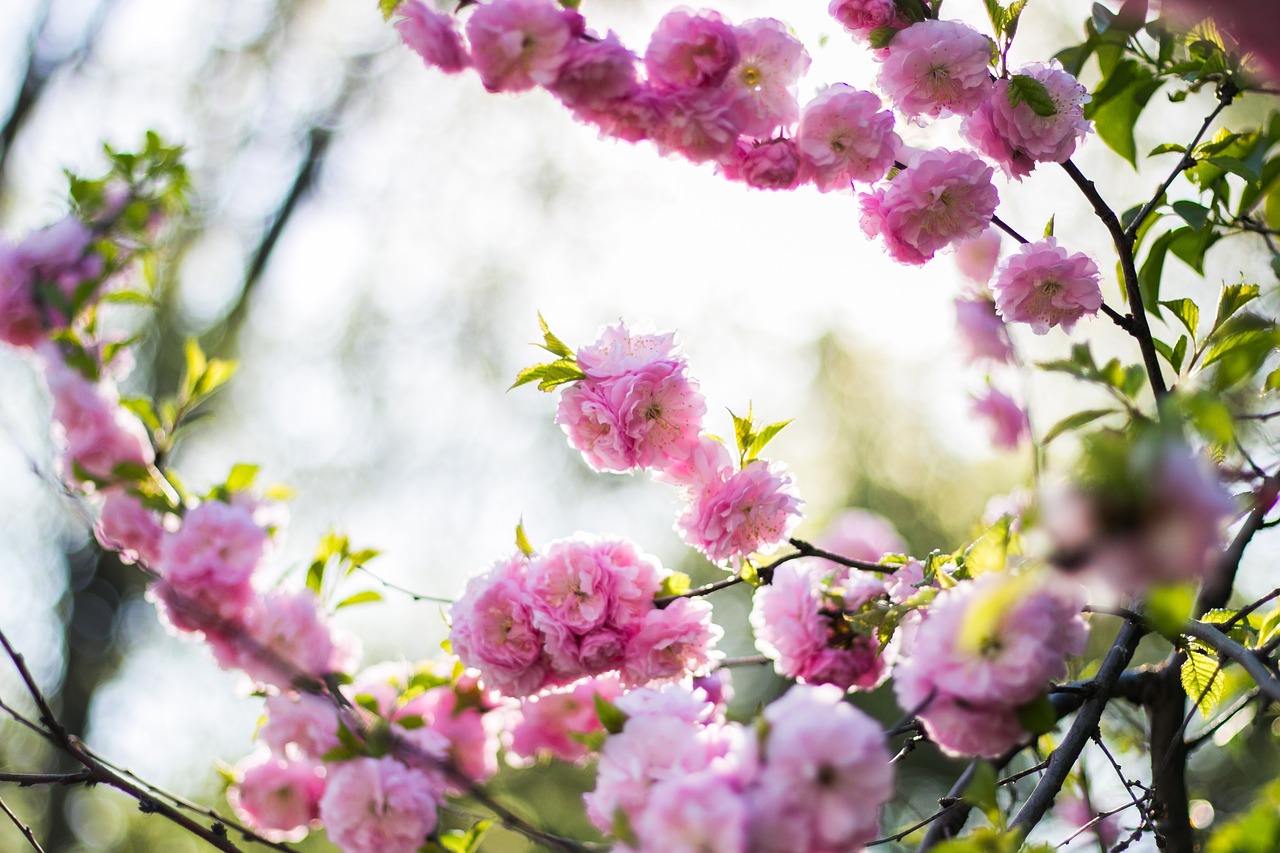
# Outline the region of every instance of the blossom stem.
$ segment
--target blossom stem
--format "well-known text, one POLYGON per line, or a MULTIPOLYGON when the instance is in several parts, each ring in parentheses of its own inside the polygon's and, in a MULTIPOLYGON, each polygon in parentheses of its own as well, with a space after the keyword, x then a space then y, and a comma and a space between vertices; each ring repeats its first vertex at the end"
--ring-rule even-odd
POLYGON ((994 214, 991 218, 991 223, 1007 234, 1020 244, 1028 244, 1030 241, 994 214))
POLYGON ((0 801, 0 809, 9 819, 24 837, 31 848, 39 853, 45 853, 44 849, 39 843, 29 825, 25 824, 10 808, 1 798, 0 801))

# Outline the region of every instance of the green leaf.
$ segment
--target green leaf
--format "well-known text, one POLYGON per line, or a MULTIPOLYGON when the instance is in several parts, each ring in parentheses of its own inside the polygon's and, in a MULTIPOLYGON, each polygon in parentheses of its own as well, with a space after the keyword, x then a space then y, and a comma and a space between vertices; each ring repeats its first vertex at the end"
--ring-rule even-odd
POLYGON ((342 600, 335 606, 335 610, 340 610, 350 606, 366 603, 382 601, 383 597, 381 593, 375 590, 366 590, 354 594, 342 600))
POLYGON ((1005 10, 997 0, 984 0, 984 5, 991 23, 994 34, 998 38, 1004 34, 1006 22, 1007 14, 1005 10))
POLYGON ((1017 707, 1016 712, 1019 723, 1023 729, 1035 735, 1045 734, 1052 731, 1056 726, 1058 717, 1057 713, 1047 694, 1042 694, 1033 701, 1017 707))
POLYGON ((1156 147, 1149 152, 1148 156, 1156 156, 1167 153, 1185 153, 1187 149, 1184 145, 1173 143, 1164 143, 1156 147))
POLYGON ((1152 71, 1130 58, 1121 60, 1106 77, 1085 108, 1085 117, 1094 121, 1096 130, 1105 143, 1136 168, 1136 149, 1134 131, 1141 113, 1154 94, 1163 84, 1163 79, 1154 78, 1152 71))
POLYGON ((1164 301, 1159 304, 1167 308, 1179 319, 1190 334, 1192 340, 1194 340, 1197 332, 1199 319, 1199 307, 1192 299, 1182 298, 1175 300, 1164 301))
POLYGON ((1160 317, 1159 295, 1166 255, 1170 245, 1176 238, 1177 230, 1163 234, 1154 241, 1148 250, 1147 255, 1138 272, 1139 291, 1146 311, 1160 317))
POLYGON ((378 0, 378 7, 385 21, 389 21, 393 16, 403 0, 378 0))
POLYGON ((493 823, 493 819, 486 819, 478 822, 466 831, 455 830, 442 834, 439 839, 439 846, 449 853, 475 853, 485 833, 493 823))
POLYGON ((1236 175, 1248 182, 1257 182, 1260 176, 1256 170, 1246 162, 1233 157, 1217 156, 1208 158, 1209 163, 1225 171, 1236 175))
POLYGON ((783 429, 792 422, 792 418, 786 421, 778 422, 764 427, 754 436, 747 453, 747 461, 755 459, 768 443, 783 429))
POLYGON ((976 763, 974 767, 973 777, 965 788, 962 797, 966 802, 982 811, 994 824, 1000 820, 1000 812, 997 800, 997 774, 991 763, 986 761, 976 763))
POLYGON ((1258 648, 1265 646, 1280 635, 1280 607, 1277 607, 1263 619, 1259 628, 1259 632, 1257 643, 1258 648))
POLYGON ((1219 298, 1217 310, 1213 328, 1215 332, 1223 323, 1251 301, 1259 296, 1260 289, 1256 284, 1242 284, 1233 285, 1224 285, 1219 298))
POLYGON ((1223 447, 1231 445, 1234 437, 1234 421, 1229 410, 1218 395, 1205 391, 1180 397, 1180 401, 1188 421, 1195 430, 1208 441, 1223 447))
POLYGON ((196 385, 207 369, 207 360, 197 340, 191 337, 186 342, 184 351, 186 371, 184 383, 184 390, 188 398, 194 398, 196 385))
POLYGON ((1266 378, 1263 388, 1264 392, 1269 393, 1274 391, 1280 388, 1280 368, 1277 368, 1270 372, 1266 378))
POLYGON ((327 562, 315 561, 309 566, 306 579, 306 587, 319 596, 323 586, 323 580, 327 562))
POLYGON ((1211 715, 1215 706, 1221 698, 1225 689, 1225 678, 1222 673, 1220 664, 1212 650, 1197 641, 1192 640, 1188 642, 1187 655, 1181 670, 1181 681, 1184 691, 1191 700, 1195 702, 1206 719, 1211 715))
POLYGON ((259 466, 246 463, 237 463, 232 468, 224 484, 225 488, 229 493, 233 493, 245 491, 252 487, 259 470, 259 466))
POLYGON ((1210 211, 1202 205, 1194 202, 1182 200, 1173 202, 1171 206, 1174 211, 1194 229, 1200 229, 1204 227, 1210 215, 1210 211))
POLYGON ((750 402, 748 412, 745 417, 741 417, 730 411, 734 426, 735 441, 741 457, 745 461, 749 450, 755 438, 755 434, 753 430, 753 412, 750 402))
POLYGON ((1015 107, 1022 103, 1026 103, 1038 117, 1050 117, 1057 114, 1057 107, 1044 85, 1040 81, 1029 75, 1020 74, 1010 76, 1007 96, 1011 106, 1015 107))
POLYGON ((1206 252, 1222 237, 1219 233, 1211 229, 1197 230, 1187 227, 1176 230, 1177 235, 1170 244, 1171 251, 1195 270, 1197 274, 1204 275, 1204 259, 1206 252))
POLYGON ((153 403, 150 399, 139 397, 134 398, 123 398, 120 402, 123 407, 135 414, 152 434, 161 430, 161 424, 153 403))
POLYGON ((890 44, 898 32, 898 28, 887 26, 874 29, 868 34, 868 42, 871 48, 876 49, 884 49, 890 44))
POLYGON ((1173 352, 1173 367, 1180 372, 1182 363, 1186 354, 1189 339, 1185 336, 1180 336, 1179 340, 1175 346, 1173 352))
POLYGON ((522 518, 515 529, 515 543, 518 549, 527 557, 531 557, 535 555, 535 550, 531 544, 523 527, 522 518))
POLYGON ((1195 586, 1191 584, 1180 584, 1176 585, 1164 585, 1153 588, 1149 593, 1143 609, 1148 622, 1156 632, 1169 637, 1176 636, 1182 626, 1190 616, 1195 600, 1195 586))
POLYGON ((1047 222, 1044 229, 1043 234, 1045 238, 1054 236, 1054 231, 1056 215, 1054 213, 1047 222))
POLYGON ((101 297, 101 302, 117 304, 139 305, 149 307, 157 306, 155 299, 148 294, 136 291, 125 290, 123 291, 114 291, 101 297))
POLYGON ((544 349, 561 358, 570 359, 574 359, 575 355, 573 351, 556 336, 551 332, 544 318, 539 311, 538 316, 539 325, 544 336, 544 344, 541 345, 544 349))
POLYGON ((560 385, 585 379, 585 375, 574 360, 563 358, 554 362, 537 365, 521 370, 518 374, 516 380, 508 390, 536 381, 539 390, 549 391, 560 385))
POLYGON ((1099 410, 1087 410, 1074 413, 1064 418, 1052 426, 1045 434, 1041 441, 1043 445, 1047 445, 1056 438, 1064 433, 1078 429, 1106 415, 1116 413, 1117 409, 1101 409, 1099 410))
POLYGON ((604 729, 610 734, 617 734, 622 731, 628 718, 617 706, 597 693, 594 697, 594 704, 597 716, 604 729))
POLYGON ((691 579, 688 574, 681 572, 673 572, 662 580, 661 585, 656 597, 663 598, 688 594, 691 588, 691 579))

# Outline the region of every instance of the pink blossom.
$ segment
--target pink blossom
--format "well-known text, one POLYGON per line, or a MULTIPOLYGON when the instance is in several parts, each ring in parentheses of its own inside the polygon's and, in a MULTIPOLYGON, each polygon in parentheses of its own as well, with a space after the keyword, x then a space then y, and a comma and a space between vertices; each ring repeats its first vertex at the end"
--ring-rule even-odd
POLYGON ((992 88, 990 65, 996 48, 990 38, 957 21, 931 19, 915 23, 897 33, 887 47, 877 82, 901 113, 909 117, 967 115, 979 107, 992 88))
POLYGON ((582 536, 550 543, 542 554, 532 559, 527 570, 525 583, 535 615, 535 625, 545 620, 558 623, 579 635, 602 626, 610 615, 613 593, 611 556, 617 551, 624 551, 623 559, 641 559, 631 543, 596 541, 582 536))
POLYGON ((464 593, 452 606, 450 639, 453 651, 465 665, 479 670, 485 685, 506 695, 521 696, 536 692, 543 684, 549 664, 542 650, 543 638, 534 625, 528 594, 524 586, 526 562, 522 556, 513 556, 495 564, 488 573, 471 579, 464 593))
POLYGON ((420 0, 406 0, 397 7, 397 13, 404 16, 394 24, 406 44, 420 55, 427 65, 435 67, 448 74, 458 73, 471 64, 464 44, 452 17, 427 8, 420 0))
POLYGON ((957 298, 955 304, 958 334, 964 359, 971 363, 986 361, 1002 364, 1012 363, 1014 359, 1013 346, 1003 319, 999 316, 994 302, 989 298, 957 298))
POLYGON ((931 259, 937 251, 958 241, 975 237, 989 225, 999 199, 992 181, 993 169, 972 154, 937 149, 920 154, 910 166, 895 177, 886 189, 882 187, 858 196, 862 212, 861 228, 868 237, 882 237, 889 255, 899 263, 921 265, 931 259))
POLYGON ((237 621, 253 597, 251 578, 264 554, 268 539, 267 532, 255 522, 250 510, 211 499, 187 512, 178 531, 166 533, 161 544, 159 567, 162 578, 155 590, 165 605, 169 621, 180 630, 203 630, 214 627, 222 620, 237 621))
POLYGON ((760 142, 741 137, 734 151, 720 164, 725 176, 731 180, 740 181, 756 189, 771 190, 791 190, 799 185, 805 175, 805 163, 794 140, 785 137, 760 142))
POLYGON ((723 482, 734 472, 734 464, 727 448, 717 439, 705 435, 700 437, 686 457, 672 461, 662 470, 655 473, 655 479, 666 484, 682 487, 693 494, 723 482))
POLYGON ((991 431, 993 444, 997 447, 1014 450, 1030 437, 1030 427, 1027 413, 1013 398, 990 386, 983 395, 973 397, 973 411, 975 415, 986 421, 991 431))
POLYGON ((810 58, 802 43, 788 32, 787 27, 776 19, 750 19, 734 29, 741 57, 726 78, 725 85, 730 91, 735 122, 744 135, 764 138, 780 127, 788 127, 796 122, 799 112, 796 90, 798 82, 810 65, 810 58))
POLYGON ((270 755, 240 770, 240 779, 227 789, 228 800, 236 814, 251 827, 272 841, 298 841, 319 818, 319 805, 326 786, 324 766, 308 760, 288 761, 270 755))
POLYGON ((663 155, 679 155, 694 163, 721 159, 732 150, 741 131, 733 110, 731 101, 724 91, 716 90, 679 90, 669 93, 663 101, 661 121, 652 129, 652 139, 663 155))
POLYGON ((276 756, 290 758, 302 757, 318 759, 339 745, 337 712, 331 702, 319 696, 303 693, 282 693, 267 697, 265 704, 266 719, 258 733, 258 737, 276 756))
POLYGON ((965 120, 961 130, 978 151, 996 161, 1008 175, 1019 179, 1029 173, 1038 162, 1066 162, 1092 127, 1083 116, 1083 105, 1091 99, 1087 90, 1071 75, 1055 65, 1035 64, 1023 68, 1018 74, 1029 76, 1043 85, 1056 111, 1051 116, 1040 116, 1024 100, 1013 106, 1010 100, 1010 82, 1004 78, 996 81, 989 95, 977 110, 965 120))
POLYGON ((894 120, 891 111, 881 109, 880 99, 872 93, 858 90, 844 84, 833 84, 806 105, 801 116, 797 136, 798 146, 810 165, 815 185, 823 192, 847 188, 852 181, 873 182, 883 178, 893 161, 902 141, 893 130, 894 120))
POLYGON ((730 775, 708 769, 685 776, 671 778, 653 787, 649 801, 632 826, 643 850, 662 851, 666 853, 739 853, 747 849, 747 804, 735 779, 730 775))
POLYGON ((993 227, 989 227, 975 238, 956 244, 954 258, 959 271, 972 282, 985 290, 994 272, 999 259, 1002 239, 1000 231, 993 227))
POLYGON ((493 0, 477 6, 465 26, 472 51, 471 59, 485 86, 491 92, 517 92, 527 90, 537 85, 549 86, 554 83, 569 55, 571 33, 569 21, 564 10, 551 0, 493 0))
POLYGON ((1103 302, 1099 285, 1100 273, 1094 262, 1084 253, 1069 253, 1058 245, 1055 238, 1049 237, 1035 242, 1021 245, 1015 254, 1006 259, 997 274, 993 287, 997 310, 1006 321, 1028 323, 1037 335, 1046 334, 1051 327, 1060 326, 1068 333, 1082 316, 1094 316, 1103 302))
POLYGON ((529 698, 522 702, 519 721, 512 727, 510 750, 514 755, 531 760, 540 756, 549 755, 567 762, 584 762, 589 750, 579 737, 603 730, 595 706, 596 695, 611 702, 622 695, 622 686, 616 676, 603 676, 582 681, 570 688, 529 698))
POLYGON ((667 98, 646 83, 637 83, 623 96, 603 103, 593 108, 579 106, 574 110, 578 118, 599 127, 602 136, 615 138, 634 143, 651 138, 661 126, 665 119, 667 98))
POLYGON ((146 431, 136 416, 119 405, 114 387, 106 380, 95 384, 64 363, 56 351, 51 347, 43 351, 46 377, 53 399, 53 417, 66 446, 62 454, 66 477, 77 480, 76 468, 91 477, 110 481, 118 465, 147 466, 154 460, 154 454, 146 431))
POLYGON ((696 381, 689 377, 682 358, 647 363, 619 376, 600 381, 585 378, 562 393, 556 420, 565 430, 571 445, 583 452, 585 460, 596 470, 621 472, 637 468, 663 467, 668 459, 686 456, 699 433, 706 406, 696 381))
POLYGON ((740 55, 733 27, 716 12, 709 10, 694 13, 685 9, 675 9, 665 14, 655 29, 645 53, 644 60, 650 81, 660 87, 675 89, 706 89, 720 86, 738 61, 740 55))
POLYGON ((0 238, 0 341, 16 347, 31 348, 37 346, 45 337, 44 324, 33 295, 34 285, 28 272, 22 264, 14 247, 0 238))
POLYGON ((221 667, 228 669, 239 668, 257 682, 287 688, 299 679, 318 679, 329 674, 342 671, 348 666, 350 657, 335 639, 324 617, 315 594, 308 588, 293 593, 275 592, 255 598, 243 613, 241 625, 232 633, 214 632, 207 638, 221 667))
POLYGON ((616 699, 615 704, 628 718, 643 717, 663 717, 691 724, 696 723, 705 725, 714 721, 717 716, 717 707, 705 690, 692 687, 684 681, 675 681, 649 687, 641 687, 628 690, 616 699))
POLYGON ((894 0, 831 0, 828 10, 829 14, 844 26, 846 30, 859 39, 866 40, 874 30, 889 27, 900 29, 909 23, 899 15, 894 0))
POLYGON ((682 598, 673 601, 663 609, 654 609, 647 614, 640 629, 628 642, 622 671, 625 682, 636 685, 679 678, 689 674, 704 674, 722 655, 713 648, 723 636, 723 629, 711 622, 712 606, 705 601, 682 598))
POLYGON ((138 498, 120 489, 106 490, 105 498, 100 516, 94 527, 95 536, 103 548, 118 552, 123 562, 139 562, 148 567, 158 565, 161 543, 164 531, 157 514, 143 506, 138 498))
MULTIPOLYGON (((55 224, 27 235, 15 251, 15 259, 20 269, 25 270, 28 280, 37 287, 42 284, 54 286, 62 299, 71 302, 82 284, 101 275, 103 271, 103 258, 90 250, 93 234, 83 223, 73 216, 68 216, 55 224)), ((47 309, 54 325, 65 325, 71 321, 61 306, 49 304, 47 309)))
POLYGON ((550 620, 539 620, 544 642, 544 647, 555 675, 555 684, 567 684, 581 677, 616 669, 621 665, 627 644, 627 635, 614 627, 601 627, 582 635, 574 633, 565 626, 550 620))
POLYGON ((843 701, 843 691, 830 685, 818 687, 794 686, 780 699, 767 706, 763 714, 770 727, 763 746, 764 762, 752 802, 755 814, 752 830, 757 849, 829 851, 857 849, 878 835, 881 808, 893 795, 894 774, 882 729, 872 718, 843 701))
POLYGON ((576 360, 580 369, 590 378, 600 381, 621 377, 653 363, 667 361, 685 362, 679 354, 674 332, 654 333, 632 331, 624 321, 602 328, 596 343, 580 348, 576 354, 576 360))
MULTIPOLYGON (((893 525, 884 517, 867 509, 844 509, 828 523, 818 542, 823 549, 845 557, 866 562, 879 562, 886 554, 902 554, 907 552, 907 545, 893 525)), ((835 564, 828 563, 829 568, 836 568, 835 564)))
MULTIPOLYGON (((432 688, 411 698, 392 713, 392 721, 402 726, 408 726, 407 719, 422 720, 423 726, 404 733, 411 741, 425 730, 443 739, 444 747, 443 757, 459 772, 472 782, 482 782, 497 773, 498 728, 502 725, 478 696, 479 690, 473 683, 468 690, 461 683, 432 688)), ((427 748, 428 755, 435 750, 427 748)))
POLYGON ((416 853, 437 825, 437 809, 443 793, 437 780, 425 772, 408 767, 391 757, 377 758, 359 758, 330 766, 328 786, 320 802, 320 817, 330 841, 347 853, 416 853))
POLYGON ((635 55, 623 45, 616 34, 611 31, 603 38, 579 38, 571 42, 567 58, 550 90, 566 105, 573 108, 601 109, 611 102, 624 97, 635 87, 637 76, 635 55))
POLYGON ((782 542, 798 521, 801 502, 792 492, 792 479, 781 467, 757 458, 722 480, 705 482, 691 489, 687 495, 688 505, 677 520, 677 527, 686 543, 702 551, 714 562, 721 562, 771 548, 782 542))

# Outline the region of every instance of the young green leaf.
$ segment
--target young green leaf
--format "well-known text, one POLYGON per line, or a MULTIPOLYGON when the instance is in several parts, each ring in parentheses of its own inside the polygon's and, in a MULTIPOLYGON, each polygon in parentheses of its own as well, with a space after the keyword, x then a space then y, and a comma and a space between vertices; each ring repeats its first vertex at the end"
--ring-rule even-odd
POLYGON ((1024 102, 1040 117, 1050 117, 1056 115, 1058 111, 1057 107, 1044 85, 1040 81, 1029 75, 1021 74, 1015 74, 1010 77, 1007 97, 1011 106, 1015 107, 1024 102))
POLYGON ((525 556, 530 557, 534 556, 535 550, 529 540, 523 527, 522 519, 518 523, 515 530, 515 543, 517 547, 525 556))
POLYGON ((1181 668, 1181 680, 1184 691, 1191 700, 1196 703, 1203 716, 1207 719, 1225 691, 1225 678, 1221 671, 1221 665, 1216 656, 1207 646, 1195 641, 1189 641, 1186 659, 1181 668))
POLYGON ((1047 431, 1042 439, 1042 444, 1047 445, 1057 437, 1067 432, 1076 430, 1104 416, 1118 412, 1116 409, 1101 409, 1099 410, 1087 410, 1075 413, 1064 418, 1056 423, 1047 431))
POLYGON ((1193 300, 1185 298, 1175 300, 1163 301, 1161 305, 1167 308, 1179 319, 1190 334, 1192 340, 1194 340, 1197 332, 1199 319, 1199 307, 1193 300))
POLYGON ((382 601, 383 597, 381 593, 375 590, 365 590, 354 594, 342 600, 335 606, 335 610, 340 610, 350 606, 366 603, 382 601))
POLYGON ((567 345, 551 332, 544 318, 539 311, 538 316, 539 325, 544 336, 544 343, 540 346, 560 358, 575 359, 575 353, 567 345))

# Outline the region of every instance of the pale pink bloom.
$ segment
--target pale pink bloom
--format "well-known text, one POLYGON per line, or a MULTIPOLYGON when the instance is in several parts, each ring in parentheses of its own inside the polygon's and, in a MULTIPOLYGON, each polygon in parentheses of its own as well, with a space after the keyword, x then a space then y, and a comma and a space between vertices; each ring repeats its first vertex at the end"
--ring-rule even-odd
POLYGON ((319 818, 319 805, 326 786, 324 766, 308 760, 291 761, 268 755, 251 764, 237 769, 238 780, 227 789, 227 798, 236 814, 252 828, 272 841, 297 841, 306 835, 308 829, 319 818))
POLYGON ((719 89, 708 90, 678 90, 668 93, 663 101, 661 121, 652 129, 651 137, 662 155, 678 155, 695 163, 721 159, 732 151, 741 130, 733 112, 728 94, 719 89))
POLYGON ((721 562, 771 548, 783 542, 799 519, 800 499, 793 494, 791 477, 781 467, 757 458, 723 480, 707 482, 689 490, 686 496, 688 504, 677 520, 677 527, 685 542, 705 553, 713 562, 721 562))
POLYGON ((178 530, 166 533, 162 541, 158 568, 162 577, 156 591, 166 605, 166 615, 178 630, 206 630, 221 620, 238 621, 253 597, 252 576, 264 555, 268 540, 268 533, 256 523, 247 509, 210 499, 186 513, 178 530))
MULTIPOLYGON (((460 684, 432 688, 411 698, 392 713, 391 720, 405 727, 409 718, 420 719, 424 725, 404 732, 403 736, 423 748, 422 736, 427 733, 442 740, 443 756, 451 766, 472 782, 482 782, 497 773, 498 730, 502 722, 485 712, 491 709, 469 700, 475 695, 460 697, 460 684)), ((431 755, 438 750, 428 745, 424 751, 431 755)))
POLYGON ((1025 67, 1018 73, 1029 76, 1043 84, 1057 112, 1050 116, 1040 116, 1024 101, 1015 106, 1010 103, 1010 82, 1004 78, 996 81, 987 99, 962 125, 962 132, 978 151, 996 161, 1008 175, 1019 179, 1029 173, 1038 162, 1066 162, 1092 127, 1083 115, 1083 105, 1091 99, 1087 90, 1071 75, 1057 66, 1036 63, 1025 67))
POLYGON ((623 688, 617 676, 603 676, 582 681, 569 688, 525 699, 521 704, 519 720, 511 728, 510 753, 528 760, 544 756, 552 756, 566 762, 585 762, 589 750, 579 737, 603 730, 595 705, 596 695, 610 702, 621 697, 623 688))
POLYGON ((877 82, 902 114, 908 117, 966 115, 978 108, 992 88, 991 63, 996 48, 991 39, 962 23, 948 20, 924 20, 899 31, 887 46, 877 82))
POLYGON ((723 629, 711 622, 712 608, 708 602, 686 598, 671 601, 665 608, 650 610, 637 633, 627 643, 625 661, 621 670, 625 682, 636 685, 675 679, 690 675, 704 674, 723 654, 715 650, 715 645, 724 635, 723 629))
POLYGON ((391 757, 377 758, 358 758, 329 766, 328 786, 320 802, 320 817, 329 840, 346 853, 414 853, 425 844, 437 823, 437 810, 443 795, 439 780, 426 772, 408 767, 391 757))
POLYGON ((337 713, 333 704, 325 698, 312 694, 291 692, 269 696, 265 701, 266 720, 258 731, 258 738, 277 756, 291 758, 302 757, 318 759, 339 746, 337 713))
POLYGON ((466 666, 478 669, 486 686, 509 696, 524 696, 535 692, 543 686, 549 663, 542 649, 543 638, 533 623, 533 614, 524 582, 526 563, 523 556, 517 555, 498 562, 486 574, 470 579, 464 593, 452 606, 450 639, 453 651, 466 666))
MULTIPOLYGON (((866 562, 879 562, 886 554, 902 554, 907 552, 907 545, 891 522, 879 514, 863 509, 844 509, 829 522, 817 542, 823 549, 842 556, 866 562)), ((828 571, 839 568, 835 563, 827 563, 828 571)))
MULTIPOLYGON (((15 250, 15 259, 20 269, 25 270, 27 279, 33 285, 53 285, 62 298, 70 302, 82 284, 101 275, 104 263, 102 257, 90 250, 93 236, 89 228, 73 216, 68 216, 55 224, 28 234, 15 250)), ((67 325, 70 320, 63 308, 46 299, 47 318, 55 325, 67 325)))
POLYGON ((828 10, 829 14, 844 26, 846 30, 859 39, 866 40, 874 30, 889 27, 900 29, 909 23, 899 15, 894 0, 831 0, 828 10))
POLYGON ((555 541, 547 545, 543 553, 531 560, 527 570, 525 584, 535 616, 535 624, 547 621, 560 624, 576 634, 583 634, 603 625, 610 615, 613 593, 612 561, 615 553, 621 552, 621 559, 642 559, 631 543, 594 539, 580 535, 573 538, 555 541))
POLYGON ((1021 245, 1016 253, 1007 258, 997 273, 993 288, 997 310, 1006 321, 1028 323, 1036 334, 1043 335, 1056 325, 1069 333, 1081 317, 1096 315, 1103 301, 1099 285, 1100 273, 1095 263, 1084 253, 1069 253, 1051 236, 1038 241, 1021 245))
POLYGON ((930 739, 947 755, 998 758, 1013 748, 1026 742, 1031 736, 1019 723, 1016 707, 1003 703, 983 703, 960 699, 949 694, 930 694, 933 685, 915 672, 903 675, 900 687, 899 677, 895 672, 894 687, 900 706, 912 711, 923 706, 926 710, 918 714, 930 739))
POLYGON ((728 706, 734 697, 735 693, 732 681, 731 670, 723 667, 719 667, 706 674, 695 676, 692 680, 692 688, 695 695, 703 695, 713 708, 713 718, 722 722, 728 706))
POLYGON ((843 701, 843 691, 831 685, 816 687, 797 685, 765 709, 764 716, 770 727, 762 749, 764 761, 752 802, 754 815, 752 830, 755 849, 829 851, 856 850, 879 834, 881 807, 893 797, 894 775, 882 728, 870 717, 843 701))
POLYGON ((606 102, 594 108, 579 106, 574 110, 577 117, 600 128, 601 135, 635 143, 652 137, 665 120, 667 97, 645 83, 637 83, 623 96, 606 102))
POLYGON ((806 105, 801 116, 797 136, 797 142, 812 171, 814 184, 823 192, 847 188, 852 181, 874 182, 882 178, 893 163, 902 141, 895 132, 893 113, 883 109, 880 99, 873 93, 854 89, 846 84, 839 83, 828 87, 806 105))
POLYGON ((659 87, 678 89, 706 89, 720 86, 739 59, 739 51, 733 27, 715 11, 705 10, 695 13, 686 9, 676 9, 667 13, 659 22, 643 57, 649 80, 659 87))
POLYGON ((554 83, 549 88, 563 103, 572 108, 601 109, 610 102, 625 97, 637 83, 636 56, 623 45, 616 34, 611 31, 603 38, 578 38, 571 42, 567 57, 554 83))
POLYGON ((584 635, 575 634, 566 627, 551 620, 541 619, 538 624, 544 639, 544 647, 556 679, 548 684, 567 684, 581 677, 616 669, 621 665, 625 654, 628 635, 614 627, 600 627, 584 635))
POLYGON ((1014 361, 1013 346, 1003 319, 999 316, 994 302, 990 298, 981 297, 977 298, 956 298, 955 303, 957 330, 964 359, 970 363, 988 361, 1000 364, 1008 364, 1014 361))
POLYGON ((799 186, 805 176, 805 163, 794 140, 789 138, 779 138, 761 142, 741 137, 732 153, 720 164, 723 172, 728 179, 742 182, 756 189, 773 190, 790 190, 799 186))
POLYGON ((518 92, 538 86, 549 86, 555 82, 570 52, 571 28, 565 10, 551 0, 494 0, 477 6, 466 24, 466 33, 471 45, 471 60, 488 91, 518 92))
POLYGON ((254 598, 241 616, 241 626, 233 632, 211 634, 208 638, 219 665, 226 669, 241 669, 256 682, 287 688, 300 679, 318 679, 332 673, 343 671, 351 662, 342 644, 336 641, 314 594, 309 588, 294 592, 273 592, 254 598))
POLYGON ((726 78, 725 85, 732 93, 732 104, 735 120, 744 135, 760 138, 768 137, 776 128, 794 125, 799 113, 796 90, 799 80, 810 66, 810 58, 802 43, 789 33, 785 25, 773 18, 750 19, 734 29, 741 57, 726 78))
POLYGON ((75 467, 92 477, 110 480, 118 465, 127 464, 144 467, 153 461, 154 453, 145 429, 135 415, 120 406, 114 387, 107 379, 95 384, 64 363, 57 351, 50 347, 43 350, 46 379, 53 398, 53 418, 56 423, 55 433, 66 444, 62 455, 64 474, 68 479, 79 480, 75 467))
POLYGON ((992 182, 993 169, 972 154, 936 149, 921 153, 911 165, 896 176, 889 185, 859 196, 862 230, 869 237, 881 236, 890 256, 899 263, 921 265, 931 259, 938 250, 962 240, 975 237, 988 227, 1000 198, 992 182))
POLYGON ((37 346, 45 337, 44 324, 33 295, 33 284, 29 272, 22 264, 14 247, 0 238, 0 341, 17 347, 30 348, 37 346))
POLYGON ((708 769, 685 776, 671 778, 653 787, 648 803, 631 827, 639 840, 641 850, 668 853, 741 853, 747 849, 747 803, 735 779, 725 774, 708 769))
POLYGON ((985 290, 992 277, 999 259, 1002 237, 998 229, 990 227, 975 238, 956 244, 954 258, 959 271, 972 282, 985 290))
POLYGON ((976 416, 986 421, 991 432, 992 442, 996 447, 1007 449, 1015 449, 1030 437, 1030 427, 1027 413, 1013 398, 993 387, 988 387, 983 395, 973 397, 972 410, 976 416))
POLYGON ((687 497, 690 501, 696 493, 725 481, 734 472, 734 464, 727 448, 717 439, 702 435, 687 456, 678 460, 674 460, 663 469, 655 473, 654 478, 660 482, 684 488, 688 493, 687 497))
POLYGON ((705 690, 691 687, 687 682, 668 682, 652 687, 641 687, 628 690, 615 700, 615 704, 628 718, 641 717, 664 717, 690 724, 708 724, 717 718, 717 707, 705 690))
POLYGON ((419 0, 406 0, 397 7, 397 13, 403 17, 394 24, 406 45, 419 54, 427 65, 435 67, 448 74, 458 73, 471 64, 453 17, 431 10, 419 0))
POLYGON ((603 327, 596 342, 580 348, 576 354, 576 360, 580 369, 590 378, 601 381, 624 376, 652 363, 667 361, 685 361, 679 354, 674 332, 654 333, 632 331, 624 321, 613 325, 603 327))
POLYGON ((159 516, 142 505, 139 499, 119 489, 111 489, 106 491, 101 513, 94 527, 95 536, 103 548, 117 552, 124 563, 139 562, 148 567, 158 565, 161 543, 164 533, 159 516))

